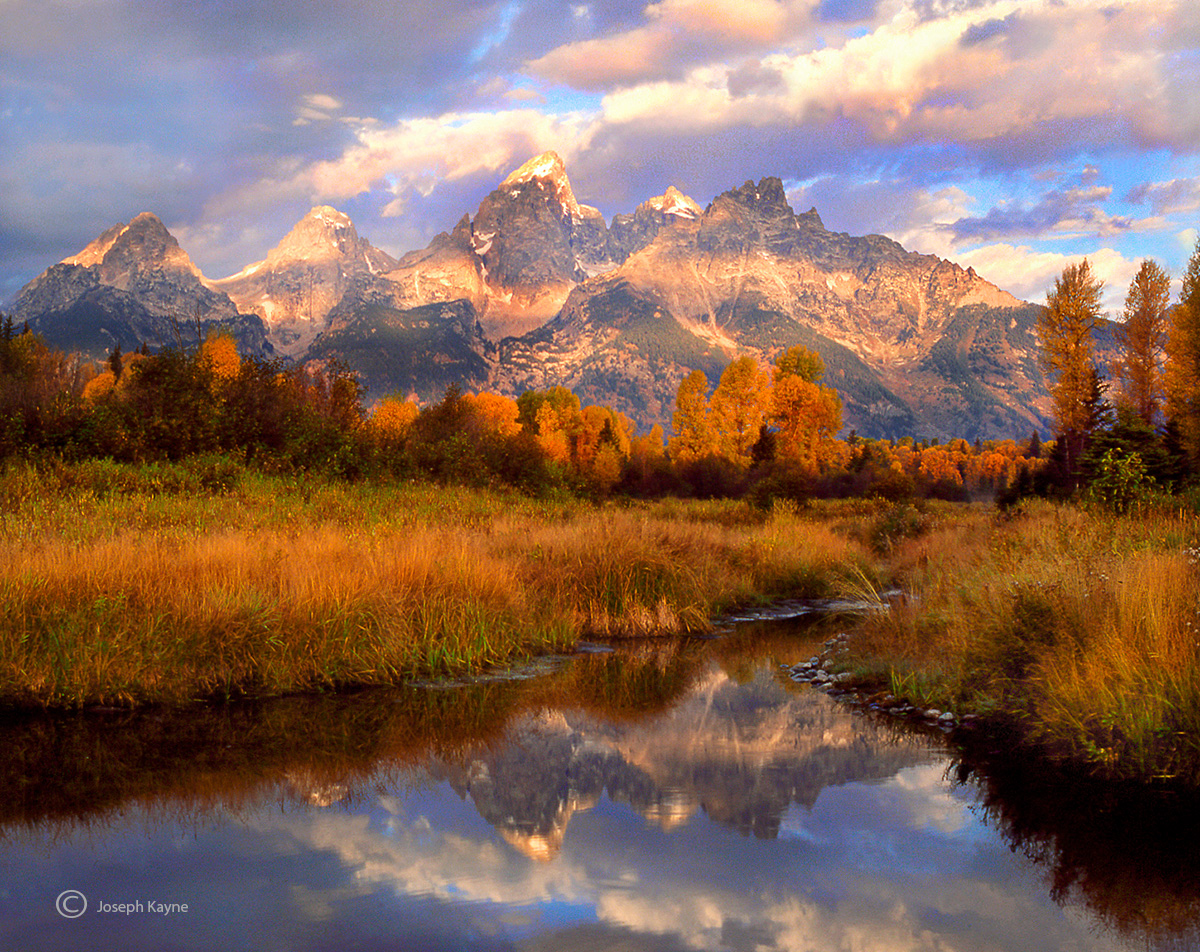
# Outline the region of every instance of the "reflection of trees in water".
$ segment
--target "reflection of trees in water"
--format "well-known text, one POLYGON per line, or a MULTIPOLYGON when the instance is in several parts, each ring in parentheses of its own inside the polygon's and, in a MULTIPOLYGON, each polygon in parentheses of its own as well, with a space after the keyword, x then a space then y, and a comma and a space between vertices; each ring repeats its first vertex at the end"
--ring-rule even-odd
POLYGON ((700 812, 747 835, 772 838, 792 803, 810 807, 828 784, 887 776, 920 758, 915 748, 878 727, 857 723, 823 696, 796 686, 736 657, 789 657, 812 650, 796 647, 795 634, 769 627, 729 640, 675 638, 621 645, 610 653, 582 656, 544 677, 462 685, 452 689, 418 688, 275 699, 175 709, 18 717, 0 727, 0 785, 15 794, 0 802, 0 831, 38 826, 66 832, 81 824, 102 827, 134 809, 148 823, 197 824, 215 811, 237 812, 274 797, 284 805, 325 806, 373 795, 391 772, 399 785, 446 778, 509 840, 531 854, 554 855, 573 813, 593 806, 604 793, 668 831, 700 812))
POLYGON ((651 649, 635 648, 613 654, 582 658, 543 678, 486 681, 447 688, 378 689, 342 695, 312 695, 171 708, 9 715, 0 722, 0 834, 39 825, 67 829, 80 824, 103 824, 133 806, 153 821, 195 824, 214 810, 237 811, 276 795, 298 804, 325 805, 369 793, 389 769, 405 771, 434 759, 462 760, 502 738, 514 715, 566 702, 615 717, 638 718, 669 707, 685 691, 703 662, 699 643, 676 640, 651 649))
POLYGON ((29 826, 91 824, 135 806, 161 819, 193 823, 215 809, 238 811, 274 794, 282 782, 284 795, 297 802, 314 804, 352 796, 362 782, 378 773, 381 762, 401 768, 423 762, 433 753, 450 755, 502 733, 513 711, 519 709, 519 696, 503 684, 474 686, 454 695, 440 691, 371 691, 342 696, 309 696, 180 708, 9 717, 0 727, 0 787, 9 793, 0 800, 0 833, 29 826))
POLYGON ((993 751, 966 751, 949 772, 959 785, 972 784, 978 789, 979 811, 1010 845, 1046 871, 1052 898, 1059 903, 1081 900, 1108 926, 1146 946, 1166 950, 1200 949, 1200 795, 1193 791, 1152 789, 1093 781, 1069 775, 1055 766, 1029 757, 1003 759, 993 751))

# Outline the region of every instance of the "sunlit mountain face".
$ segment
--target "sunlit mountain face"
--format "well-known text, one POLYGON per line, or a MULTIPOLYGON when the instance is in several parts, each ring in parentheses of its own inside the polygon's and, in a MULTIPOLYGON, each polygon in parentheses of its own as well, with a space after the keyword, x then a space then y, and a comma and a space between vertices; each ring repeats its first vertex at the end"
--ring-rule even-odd
POLYGON ((1038 312, 969 269, 935 256, 915 254, 882 235, 855 237, 829 231, 815 208, 796 215, 778 177, 724 191, 704 207, 673 187, 607 223, 596 209, 578 202, 562 158, 549 151, 516 168, 469 214, 423 249, 393 260, 360 236, 348 216, 326 205, 313 208, 265 258, 218 282, 204 277, 157 218, 148 214, 111 230, 25 287, 15 313, 60 346, 98 357, 113 346, 168 345, 172 329, 232 328, 245 349, 305 361, 336 361, 359 376, 371 400, 392 392, 435 402, 449 385, 516 396, 527 390, 566 386, 587 403, 610 405, 646 427, 670 427, 679 381, 697 369, 714 384, 727 363, 746 354, 768 364, 789 347, 802 345, 823 355, 827 382, 842 396, 844 426, 866 436, 1009 437, 1046 427, 1049 404, 1034 331, 1038 312))

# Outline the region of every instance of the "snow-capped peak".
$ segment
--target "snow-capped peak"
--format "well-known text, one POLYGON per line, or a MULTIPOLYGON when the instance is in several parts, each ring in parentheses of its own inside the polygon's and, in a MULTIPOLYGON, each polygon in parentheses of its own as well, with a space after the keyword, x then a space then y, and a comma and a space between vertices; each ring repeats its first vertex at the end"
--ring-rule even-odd
POLYGON ((332 228, 347 227, 352 225, 350 218, 345 214, 330 206, 323 205, 313 207, 305 217, 309 219, 314 220, 332 228))
POLYGON ((697 218, 702 214, 702 210, 698 204, 673 186, 669 186, 665 194, 648 200, 647 205, 664 214, 674 215, 683 218, 697 218))
POLYGON ((561 157, 555 151, 548 151, 528 161, 513 172, 500 184, 499 189, 507 191, 511 197, 516 198, 521 192, 520 185, 531 182, 545 182, 552 186, 565 216, 578 216, 580 212, 561 157))
POLYGON ((499 188, 509 187, 538 178, 547 178, 557 180, 566 180, 566 168, 561 158, 555 151, 547 151, 523 164, 504 179, 499 188))

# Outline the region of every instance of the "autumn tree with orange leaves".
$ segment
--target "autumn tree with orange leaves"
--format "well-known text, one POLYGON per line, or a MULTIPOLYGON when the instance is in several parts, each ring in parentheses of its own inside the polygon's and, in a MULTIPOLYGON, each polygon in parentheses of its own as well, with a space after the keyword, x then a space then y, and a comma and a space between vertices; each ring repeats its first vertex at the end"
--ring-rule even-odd
POLYGON ((1111 368, 1120 386, 1120 399, 1148 425, 1153 426, 1160 414, 1162 387, 1160 361, 1166 337, 1166 317, 1170 294, 1170 278, 1155 261, 1147 259, 1142 262, 1139 270, 1130 283, 1125 303, 1124 322, 1117 325, 1114 336, 1122 352, 1111 368))
POLYGON ((774 368, 769 420, 777 429, 776 444, 776 457, 815 474, 821 463, 831 462, 829 455, 834 438, 841 427, 842 403, 835 389, 819 384, 824 372, 824 363, 819 354, 798 346, 790 349, 780 356, 774 368))
POLYGON ((1200 468, 1200 239, 1185 270, 1179 305, 1173 310, 1167 336, 1165 378, 1168 416, 1178 429, 1185 449, 1190 457, 1194 468, 1200 468))

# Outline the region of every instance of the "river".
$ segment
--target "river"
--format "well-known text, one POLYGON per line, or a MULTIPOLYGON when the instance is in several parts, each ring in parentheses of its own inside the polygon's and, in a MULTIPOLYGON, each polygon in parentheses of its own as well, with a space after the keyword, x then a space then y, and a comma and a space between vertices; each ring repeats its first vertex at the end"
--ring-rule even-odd
POLYGON ((1063 784, 1019 765, 996 766, 951 746, 942 733, 881 719, 815 688, 791 682, 782 666, 808 657, 836 623, 798 619, 741 623, 715 638, 645 642, 539 662, 508 676, 335 696, 275 699, 194 709, 12 717, 0 725, 0 948, 7 950, 554 950, 786 950, 834 952, 1183 949, 1200 947, 1200 888, 1194 803, 1063 784))

